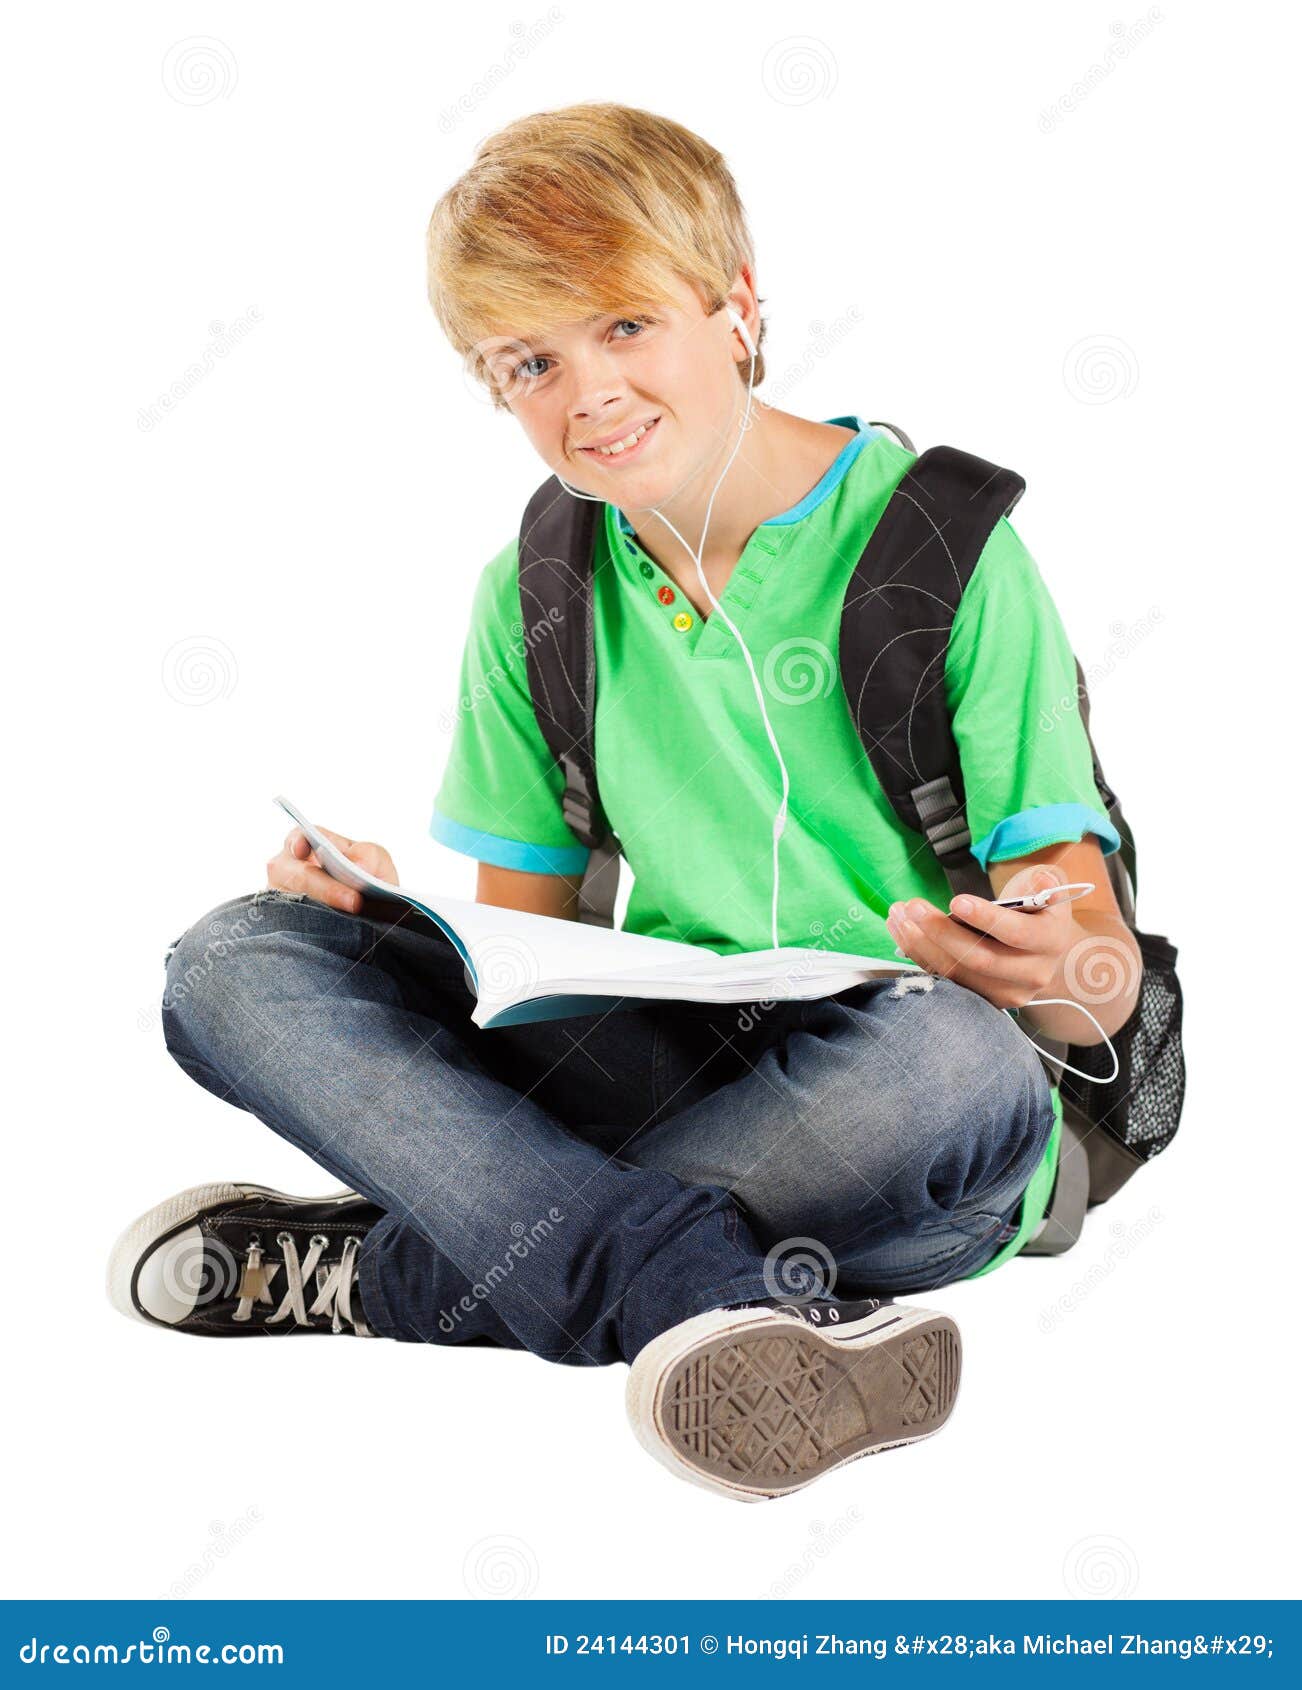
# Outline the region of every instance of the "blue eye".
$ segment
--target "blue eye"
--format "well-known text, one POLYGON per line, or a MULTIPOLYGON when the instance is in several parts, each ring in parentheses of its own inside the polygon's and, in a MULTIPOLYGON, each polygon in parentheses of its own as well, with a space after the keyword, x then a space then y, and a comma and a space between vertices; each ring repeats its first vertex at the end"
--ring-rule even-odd
MULTIPOLYGON (((514 370, 513 379, 522 381, 527 384, 540 379, 545 372, 529 373, 529 365, 550 363, 544 355, 539 355, 523 361, 514 370)), ((613 327, 617 329, 629 324, 639 332, 654 321, 648 317, 632 317, 617 320, 613 327)), ((638 338, 634 335, 620 338, 638 338)))

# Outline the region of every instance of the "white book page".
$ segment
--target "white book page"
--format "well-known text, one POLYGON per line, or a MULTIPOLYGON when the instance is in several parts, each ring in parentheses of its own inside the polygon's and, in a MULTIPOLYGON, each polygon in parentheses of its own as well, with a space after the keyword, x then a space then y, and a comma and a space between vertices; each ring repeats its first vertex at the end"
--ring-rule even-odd
POLYGON ((484 981, 497 977, 496 998, 507 988, 503 975, 519 979, 519 996, 526 997, 553 980, 580 978, 593 981, 637 969, 679 970, 688 979, 701 962, 718 962, 717 953, 685 944, 447 897, 426 897, 385 881, 347 859, 331 841, 283 796, 275 800, 303 831, 323 867, 335 880, 369 896, 402 900, 431 917, 452 939, 469 965, 482 994, 484 981))
MULTIPOLYGON (((448 935, 469 967, 478 999, 472 1020, 483 1026, 517 1006, 536 1002, 541 1013, 548 998, 609 1000, 615 997, 726 1002, 797 999, 829 995, 872 977, 920 972, 915 964, 800 947, 784 947, 757 952, 720 954, 706 948, 442 896, 429 898, 382 880, 351 861, 283 796, 275 800, 302 830, 326 872, 341 883, 368 896, 400 902, 422 912, 448 935)), ((558 1008, 556 1013, 583 1013, 579 1007, 558 1008)))

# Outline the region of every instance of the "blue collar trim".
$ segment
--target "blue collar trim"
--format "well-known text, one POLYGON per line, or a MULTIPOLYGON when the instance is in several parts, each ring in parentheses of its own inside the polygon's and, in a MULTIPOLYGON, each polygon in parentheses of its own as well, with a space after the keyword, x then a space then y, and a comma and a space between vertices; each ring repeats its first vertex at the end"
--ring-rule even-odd
MULTIPOLYGON (((832 424, 855 428, 857 438, 848 441, 820 480, 795 506, 766 520, 761 526, 788 525, 802 520, 827 498, 844 477, 852 463, 869 441, 877 437, 877 432, 855 415, 824 419, 832 424)), ((633 527, 622 511, 616 508, 616 515, 620 531, 627 536, 634 534, 633 527)))

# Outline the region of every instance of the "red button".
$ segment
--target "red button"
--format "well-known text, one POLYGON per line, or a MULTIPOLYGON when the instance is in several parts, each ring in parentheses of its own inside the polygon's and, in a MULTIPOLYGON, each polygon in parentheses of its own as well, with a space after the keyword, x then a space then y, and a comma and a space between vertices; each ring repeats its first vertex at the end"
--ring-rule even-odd
POLYGON ((668 605, 674 602, 676 596, 674 590, 670 587, 666 585, 658 589, 657 596, 659 600, 662 604, 668 605))

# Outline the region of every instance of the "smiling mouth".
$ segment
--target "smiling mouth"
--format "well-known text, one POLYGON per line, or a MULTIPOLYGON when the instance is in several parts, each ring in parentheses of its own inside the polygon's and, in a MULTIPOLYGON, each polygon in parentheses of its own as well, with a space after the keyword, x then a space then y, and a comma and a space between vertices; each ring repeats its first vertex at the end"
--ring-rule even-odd
POLYGON ((660 419, 658 415, 632 432, 622 440, 607 447, 583 447, 577 448, 585 457, 604 463, 618 463, 635 455, 643 448, 643 444, 655 431, 660 419))

